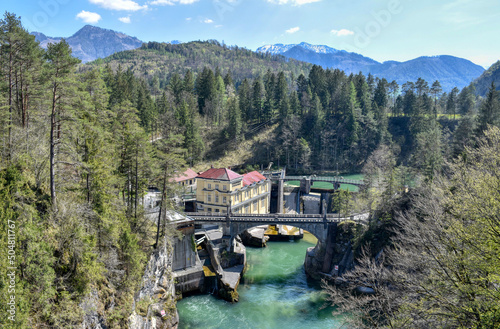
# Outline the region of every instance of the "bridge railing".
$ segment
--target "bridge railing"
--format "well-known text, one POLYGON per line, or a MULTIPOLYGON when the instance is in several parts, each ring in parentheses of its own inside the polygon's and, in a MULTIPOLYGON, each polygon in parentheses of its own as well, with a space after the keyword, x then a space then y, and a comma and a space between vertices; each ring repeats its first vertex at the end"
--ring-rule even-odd
POLYGON ((339 183, 343 184, 360 185, 364 185, 364 181, 362 180, 348 179, 339 177, 313 176, 286 176, 285 179, 287 181, 300 181, 304 179, 309 179, 313 182, 324 182, 339 183))
MULTIPOLYGON (((317 223, 319 224, 327 222, 340 222, 350 218, 339 218, 336 216, 330 216, 303 214, 262 214, 258 215, 252 214, 235 214, 230 216, 230 221, 235 222, 246 222, 265 223, 269 224, 276 223, 290 224, 297 223, 317 223)), ((227 221, 227 216, 220 215, 216 215, 212 213, 186 213, 186 216, 190 217, 196 221, 201 222, 223 222, 227 221)))

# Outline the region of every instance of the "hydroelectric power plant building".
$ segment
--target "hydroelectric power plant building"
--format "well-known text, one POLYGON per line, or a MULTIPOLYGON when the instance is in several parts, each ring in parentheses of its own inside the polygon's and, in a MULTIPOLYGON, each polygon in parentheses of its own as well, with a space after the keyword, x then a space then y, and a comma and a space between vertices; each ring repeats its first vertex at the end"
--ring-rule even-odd
POLYGON ((228 213, 229 209, 233 214, 264 214, 269 213, 270 205, 271 185, 271 181, 257 171, 250 172, 244 175, 240 175, 229 169, 225 168, 211 168, 196 177, 197 186, 196 191, 196 206, 197 212, 220 213, 228 213))

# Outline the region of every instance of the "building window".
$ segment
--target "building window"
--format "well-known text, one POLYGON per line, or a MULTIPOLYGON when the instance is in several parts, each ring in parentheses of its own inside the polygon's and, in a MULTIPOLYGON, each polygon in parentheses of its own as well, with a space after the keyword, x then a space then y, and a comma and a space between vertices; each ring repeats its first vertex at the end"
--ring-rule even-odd
POLYGON ((207 202, 211 202, 211 195, 208 195, 207 198, 207 202))
POLYGON ((219 209, 215 209, 215 212, 218 213, 221 211, 219 209))
POLYGON ((212 208, 208 208, 207 210, 208 212, 212 212, 212 208))
POLYGON ((227 185, 223 185, 223 190, 226 191, 227 191, 227 185))
POLYGON ((224 196, 223 199, 223 204, 226 204, 227 202, 227 197, 224 196))
POLYGON ((254 201, 253 204, 254 211, 255 210, 259 209, 258 208, 258 201, 254 201))
POLYGON ((208 189, 211 189, 212 188, 210 183, 208 183, 208 189))
POLYGON ((245 213, 248 214, 249 212, 249 207, 247 204, 245 207, 245 213))
POLYGON ((219 186, 217 183, 215 186, 216 191, 217 190, 219 190, 219 186))
POLYGON ((217 194, 215 197, 215 202, 218 203, 219 203, 219 197, 217 194))

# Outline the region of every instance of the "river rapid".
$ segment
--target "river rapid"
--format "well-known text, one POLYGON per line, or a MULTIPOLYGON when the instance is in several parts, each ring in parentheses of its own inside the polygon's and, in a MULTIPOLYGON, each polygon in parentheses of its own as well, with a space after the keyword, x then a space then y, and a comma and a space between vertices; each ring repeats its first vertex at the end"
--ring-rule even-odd
POLYGON ((177 303, 180 318, 179 329, 257 329, 289 329, 305 329, 340 328, 343 322, 341 317, 332 317, 333 308, 325 301, 324 296, 318 283, 307 280, 303 265, 307 248, 315 245, 316 241, 312 235, 306 233, 303 240, 286 242, 268 242, 268 247, 260 249, 254 248, 247 248, 247 257, 248 269, 238 288, 240 297, 238 303, 232 304, 216 298, 211 295, 197 295, 187 297, 177 303))

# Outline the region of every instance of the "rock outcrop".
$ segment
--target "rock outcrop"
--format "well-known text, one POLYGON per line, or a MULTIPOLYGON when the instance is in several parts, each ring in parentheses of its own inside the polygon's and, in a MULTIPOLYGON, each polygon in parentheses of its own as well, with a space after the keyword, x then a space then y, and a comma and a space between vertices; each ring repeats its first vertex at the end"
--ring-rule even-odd
POLYGON ((356 224, 350 221, 346 221, 339 224, 334 224, 329 226, 327 242, 323 243, 319 242, 315 247, 310 247, 307 251, 304 265, 306 273, 315 280, 319 280, 325 277, 336 277, 341 275, 354 267, 354 255, 352 243, 353 235, 353 231, 356 224))
POLYGON ((179 318, 176 307, 176 298, 172 272, 173 249, 170 243, 166 241, 163 247, 153 253, 151 256, 143 276, 141 288, 135 296, 133 313, 129 318, 129 328, 134 329, 164 329, 177 328, 179 322, 179 318))
POLYGON ((92 289, 92 291, 87 295, 79 306, 84 313, 83 317, 83 321, 80 327, 82 329, 92 328, 93 329, 106 329, 107 327, 104 320, 102 316, 98 311, 98 310, 103 308, 101 301, 99 299, 98 293, 96 289, 92 289))
POLYGON ((266 229, 267 231, 267 226, 259 226, 257 227, 251 228, 247 230, 240 234, 241 239, 244 245, 249 246, 260 248, 262 247, 266 247, 266 244, 269 239, 269 237, 265 235, 266 229))

